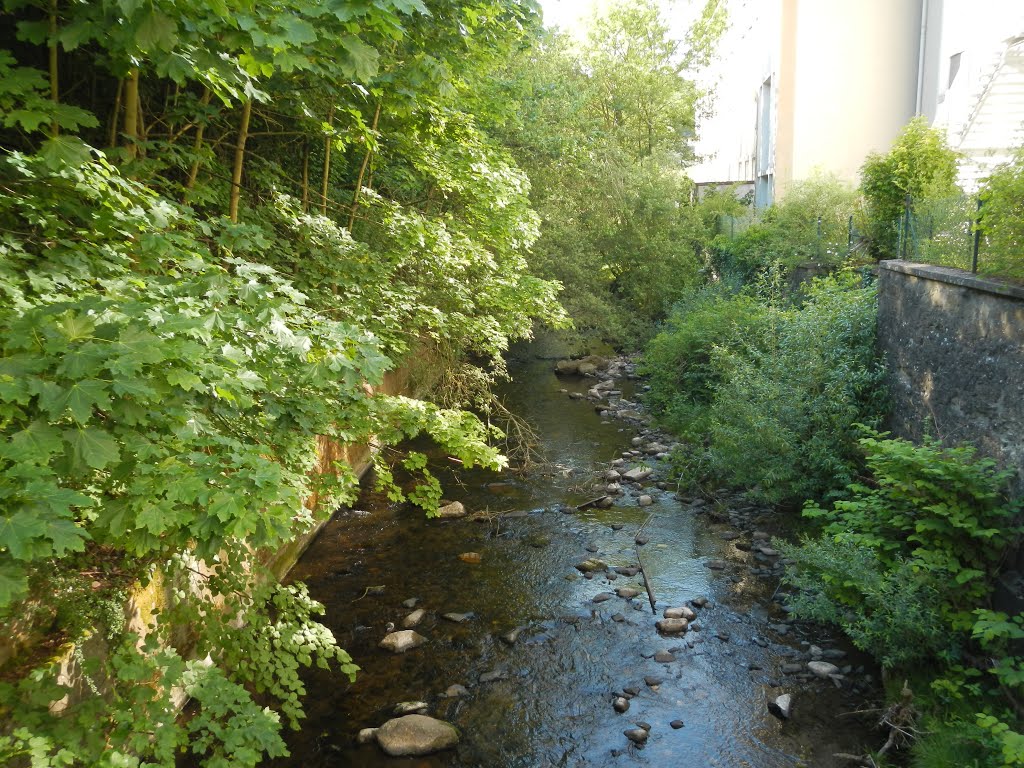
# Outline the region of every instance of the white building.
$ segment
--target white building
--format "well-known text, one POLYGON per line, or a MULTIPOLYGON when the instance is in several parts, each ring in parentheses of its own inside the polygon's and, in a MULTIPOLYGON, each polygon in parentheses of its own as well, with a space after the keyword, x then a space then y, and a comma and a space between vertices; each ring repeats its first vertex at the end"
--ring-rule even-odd
POLYGON ((962 177, 968 187, 1024 141, 1024 68, 1024 0, 729 0, 730 27, 721 41, 719 61, 709 70, 705 84, 714 96, 713 114, 700 122, 698 152, 705 159, 689 172, 697 183, 753 182, 756 205, 765 206, 784 193, 787 185, 821 170, 856 184, 860 167, 870 152, 886 152, 902 127, 917 113, 948 129, 951 146, 964 153, 962 177))

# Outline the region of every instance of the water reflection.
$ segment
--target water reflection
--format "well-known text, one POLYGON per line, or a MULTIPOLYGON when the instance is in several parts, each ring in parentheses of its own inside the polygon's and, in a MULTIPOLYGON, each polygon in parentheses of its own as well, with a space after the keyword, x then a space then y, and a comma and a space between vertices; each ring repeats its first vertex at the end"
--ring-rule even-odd
POLYGON ((365 513, 344 512, 333 519, 293 572, 328 609, 326 622, 363 669, 355 685, 320 669, 309 674, 308 721, 289 741, 293 756, 273 765, 312 768, 323 766, 504 766, 508 767, 638 765, 776 766, 831 765, 833 751, 856 751, 861 734, 851 718, 837 718, 844 705, 837 692, 821 689, 796 692, 798 717, 784 725, 769 715, 764 702, 778 681, 788 648, 764 641, 770 587, 738 568, 733 576, 704 567, 709 558, 740 560, 745 554, 719 538, 708 521, 663 493, 654 507, 640 508, 630 499, 611 509, 564 513, 558 506, 583 501, 591 472, 620 454, 633 435, 619 423, 603 423, 588 402, 568 399, 546 363, 520 365, 507 402, 536 426, 558 470, 508 478, 467 472, 447 479, 446 494, 471 509, 512 512, 484 521, 426 521, 418 511, 393 507, 369 494, 362 502, 365 513), (382 725, 398 702, 422 699, 430 704, 429 714, 453 722, 464 734, 458 749, 426 758, 394 760, 374 745, 356 746, 358 729, 382 725), (706 595, 712 605, 699 613, 696 630, 678 638, 660 637, 640 577, 586 578, 573 565, 594 556, 615 567, 637 564, 636 534, 643 525, 650 542, 641 552, 660 609, 706 595), (399 625, 414 605, 428 612, 418 631, 429 643, 402 656, 376 648, 391 623, 399 625), (644 750, 631 749, 622 732, 639 720, 653 726, 644 750), (614 712, 612 695, 629 687, 637 691, 625 715, 614 712), (626 586, 638 588, 639 597, 593 602, 595 596, 626 586), (469 689, 465 697, 446 698, 443 692, 456 683, 469 689), (666 665, 652 658, 659 651, 670 651, 677 660, 666 665), (441 617, 449 612, 474 614, 460 624, 441 617), (470 551, 481 554, 479 565, 461 561, 458 555, 470 551), (522 630, 512 645, 501 636, 516 628, 522 630), (384 586, 380 595, 365 594, 367 586, 384 586), (668 724, 676 719, 686 724, 676 731, 668 724))

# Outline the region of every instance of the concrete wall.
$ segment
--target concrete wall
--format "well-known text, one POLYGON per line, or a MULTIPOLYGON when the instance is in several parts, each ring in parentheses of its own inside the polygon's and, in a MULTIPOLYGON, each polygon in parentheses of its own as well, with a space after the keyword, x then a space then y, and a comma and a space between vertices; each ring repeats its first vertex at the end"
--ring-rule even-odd
POLYGON ((1002 465, 1017 471, 1016 490, 1024 494, 1024 288, 977 277, 959 270, 897 261, 882 261, 879 270, 879 346, 886 357, 893 400, 891 428, 897 435, 916 440, 929 433, 946 443, 971 442, 1002 465))

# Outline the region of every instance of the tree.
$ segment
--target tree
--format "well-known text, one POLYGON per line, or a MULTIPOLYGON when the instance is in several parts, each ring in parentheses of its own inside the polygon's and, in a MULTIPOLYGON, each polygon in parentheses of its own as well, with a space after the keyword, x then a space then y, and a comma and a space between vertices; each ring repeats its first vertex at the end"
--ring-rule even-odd
POLYGON ((957 155, 948 145, 943 131, 929 127, 924 117, 917 117, 907 124, 895 141, 891 150, 885 155, 871 154, 861 167, 861 190, 865 198, 868 221, 868 232, 874 253, 881 258, 896 256, 899 223, 907 205, 911 207, 926 198, 948 197, 957 194, 957 155))

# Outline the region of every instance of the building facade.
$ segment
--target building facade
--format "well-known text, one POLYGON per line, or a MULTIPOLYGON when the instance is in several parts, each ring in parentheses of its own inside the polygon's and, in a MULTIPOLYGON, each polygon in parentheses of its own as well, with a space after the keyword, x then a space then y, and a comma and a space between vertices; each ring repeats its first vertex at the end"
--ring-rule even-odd
POLYGON ((861 164, 870 153, 887 151, 903 126, 917 114, 948 130, 951 145, 964 154, 962 177, 968 188, 1024 140, 1021 128, 1024 118, 1024 0, 728 0, 730 25, 721 42, 720 56, 702 83, 713 96, 712 113, 702 119, 697 153, 704 159, 689 172, 697 183, 747 182, 754 185, 756 205, 762 208, 784 194, 788 185, 822 171, 856 185, 861 164))

